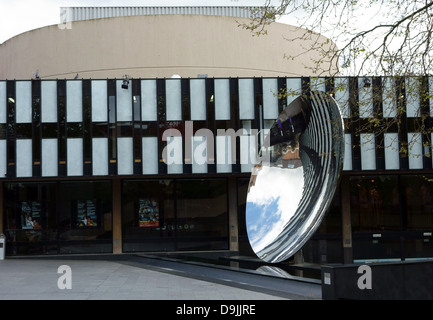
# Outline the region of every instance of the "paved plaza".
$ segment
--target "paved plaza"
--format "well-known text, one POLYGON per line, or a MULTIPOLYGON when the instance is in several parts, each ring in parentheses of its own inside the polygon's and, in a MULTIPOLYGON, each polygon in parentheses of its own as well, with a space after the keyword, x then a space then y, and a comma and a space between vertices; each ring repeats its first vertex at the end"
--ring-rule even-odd
POLYGON ((316 288, 308 288, 297 287, 296 293, 293 289, 280 287, 268 281, 277 281, 283 286, 288 285, 285 280, 262 277, 214 268, 208 268, 178 263, 172 263, 134 257, 118 259, 91 258, 81 259, 67 258, 8 258, 0 261, 0 300, 137 300, 271 300, 294 299, 310 299, 320 298, 316 288))

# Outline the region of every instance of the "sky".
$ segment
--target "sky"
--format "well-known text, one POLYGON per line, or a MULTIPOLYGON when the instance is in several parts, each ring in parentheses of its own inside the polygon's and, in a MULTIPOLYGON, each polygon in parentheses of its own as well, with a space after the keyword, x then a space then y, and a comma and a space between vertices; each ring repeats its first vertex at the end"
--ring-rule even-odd
POLYGON ((295 169, 263 166, 258 173, 254 186, 251 186, 247 198, 246 220, 248 237, 253 250, 257 253, 265 247, 273 242, 283 230, 284 227, 294 215, 297 209, 302 196, 304 185, 303 167, 299 167, 295 169))
POLYGON ((264 4, 266 0, 120 0, 103 0, 105 1, 97 0, 0 0, 0 44, 14 36, 27 31, 46 26, 60 23, 60 7, 87 6, 207 6, 259 6, 264 4))

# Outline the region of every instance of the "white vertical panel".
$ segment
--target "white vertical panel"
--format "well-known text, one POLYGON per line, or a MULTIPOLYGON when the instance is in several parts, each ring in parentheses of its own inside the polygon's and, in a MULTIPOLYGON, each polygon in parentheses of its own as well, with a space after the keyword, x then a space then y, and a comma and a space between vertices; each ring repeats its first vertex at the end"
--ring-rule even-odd
POLYGON ((214 79, 215 105, 215 120, 230 120, 230 84, 228 79, 214 79))
POLYGON ((92 80, 91 84, 92 92, 92 122, 104 122, 108 121, 107 108, 107 80, 92 80))
POLYGON ((68 138, 67 141, 67 176, 79 176, 83 175, 83 138, 68 138))
POLYGON ((6 158, 7 150, 7 144, 6 140, 0 140, 0 179, 5 177, 7 172, 7 156, 6 158))
POLYGON ((393 79, 389 77, 387 77, 382 79, 383 86, 382 92, 383 117, 394 118, 397 114, 397 109, 396 92, 395 83, 393 79))
POLYGON ((270 120, 264 120, 263 131, 263 138, 265 138, 274 124, 276 120, 277 119, 274 119, 270 120))
POLYGON ((206 120, 206 92, 205 79, 190 79, 190 88, 191 110, 191 120, 206 120))
POLYGON ((32 98, 31 85, 31 81, 16 81, 16 123, 32 123, 32 98))
POLYGON ((166 148, 167 152, 167 172, 170 174, 177 174, 183 172, 183 154, 182 137, 178 136, 167 137, 167 144, 166 148))
POLYGON ((7 95, 6 88, 6 81, 0 81, 0 123, 6 123, 7 115, 7 104, 6 99, 7 95))
POLYGON ((232 158, 231 140, 230 136, 216 136, 216 171, 219 173, 227 173, 232 172, 232 158))
POLYGON ((374 134, 360 134, 360 141, 361 147, 360 145, 361 153, 361 169, 364 170, 375 170, 376 168, 376 160, 375 143, 375 139, 374 134))
POLYGON ((406 105, 406 109, 407 117, 419 117, 420 115, 420 104, 419 85, 419 81, 417 78, 411 77, 406 77, 405 80, 405 85, 406 105))
POLYGON ((359 110, 359 117, 361 118, 365 118, 372 117, 373 115, 373 91, 372 78, 370 77, 359 77, 358 80, 358 88, 359 110), (370 85, 369 87, 365 86, 365 84, 364 80, 365 80, 369 81, 370 85))
POLYGON ((207 137, 205 136, 195 136, 195 135, 191 137, 192 155, 192 173, 207 173, 207 163, 208 165, 207 156, 208 158, 207 149, 207 137))
POLYGON ((142 121, 158 121, 157 112, 157 91, 156 80, 141 80, 141 95, 142 121))
POLYGON ((249 136, 241 136, 240 139, 240 153, 241 171, 244 172, 251 172, 254 165, 255 165, 256 153, 256 148, 255 137, 251 135, 247 135, 249 136))
POLYGON ((166 119, 169 121, 178 121, 182 120, 181 97, 181 83, 180 79, 166 79, 166 119))
POLYGON ((351 134, 344 134, 344 138, 345 142, 344 147, 344 153, 343 170, 352 170, 352 149, 351 134))
POLYGON ((123 89, 122 86, 123 80, 116 80, 116 96, 117 98, 116 103, 117 107, 116 111, 117 121, 132 121, 132 117, 133 113, 132 108, 132 84, 130 81, 128 89, 123 89))
POLYGON ((46 177, 49 176, 58 176, 58 146, 57 139, 42 139, 42 156, 41 154, 42 162, 42 176, 46 177))
POLYGON ((49 123, 57 122, 57 81, 43 81, 41 84, 41 121, 44 122, 51 122, 49 123))
POLYGON ((314 91, 319 91, 326 92, 326 83, 325 85, 326 78, 312 77, 310 79, 310 89, 314 91))
POLYGON ((396 133, 385 133, 384 136, 384 145, 385 165, 385 169, 388 170, 397 170, 400 168, 399 159, 399 153, 398 134, 396 133))
POLYGON ((142 163, 143 167, 142 168, 143 174, 158 174, 158 166, 159 162, 158 155, 158 141, 157 137, 142 137, 142 163))
POLYGON ((239 79, 238 83, 239 85, 239 117, 241 120, 245 119, 254 119, 254 84, 253 79, 239 79))
POLYGON ((32 177, 32 167, 33 163, 32 158, 32 139, 16 139, 16 177, 32 177))
POLYGON ((335 78, 334 88, 335 92, 334 96, 343 118, 350 118, 349 97, 349 79, 347 78, 335 78))
POLYGON ((108 138, 92 138, 92 171, 94 176, 103 175, 108 175, 108 138))
POLYGON ((255 165, 256 155, 256 137, 253 135, 251 135, 251 121, 243 121, 244 134, 240 136, 239 142, 240 144, 240 154, 241 172, 251 172, 254 165, 255 165))
POLYGON ((118 167, 118 173, 119 175, 128 174, 133 174, 133 138, 127 137, 122 137, 117 139, 117 145, 118 155, 117 153, 118 161, 117 159, 118 167))
POLYGON ((81 122, 82 120, 82 81, 70 80, 72 81, 67 81, 67 112, 66 114, 68 122, 81 122))
POLYGON ((263 97, 263 119, 275 119, 279 116, 278 107, 278 83, 277 79, 272 78, 270 79, 263 79, 262 83, 263 97))
POLYGON ((302 79, 300 78, 287 78, 286 80, 287 100, 287 105, 288 105, 299 96, 302 92, 302 79))
POLYGON ((422 140, 421 133, 408 133, 408 151, 409 169, 423 169, 423 161, 422 140))

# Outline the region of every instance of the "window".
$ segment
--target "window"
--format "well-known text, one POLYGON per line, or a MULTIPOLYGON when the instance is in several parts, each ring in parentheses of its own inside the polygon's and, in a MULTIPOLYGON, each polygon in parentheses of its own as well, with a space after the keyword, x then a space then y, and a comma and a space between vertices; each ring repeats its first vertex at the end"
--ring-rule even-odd
POLYGON ((420 175, 415 176, 402 176, 401 179, 404 199, 406 207, 405 213, 403 218, 404 220, 406 230, 433 230, 433 183, 431 180, 432 176, 420 175))
POLYGON ((367 260, 392 260, 399 261, 402 257, 401 244, 401 207, 399 191, 399 181, 398 176, 383 175, 379 176, 362 176, 350 178, 350 202, 352 226, 352 236, 353 256, 354 262, 361 262, 367 260))
POLYGON ((8 254, 18 255, 23 254, 46 254, 57 253, 56 210, 55 204, 56 190, 56 183, 6 183, 4 187, 5 188, 4 197, 5 205, 4 210, 4 230, 8 244, 6 248, 8 254))
POLYGON ((352 231, 370 231, 375 232, 395 230, 400 230, 400 211, 398 181, 398 176, 363 176, 361 177, 351 177, 350 182, 350 189, 351 199, 350 197, 352 220, 352 231))
POLYGON ((123 248, 124 252, 151 251, 228 249, 228 229, 227 190, 226 179, 205 180, 193 179, 165 179, 161 180, 146 180, 124 181, 122 193, 122 220, 123 248))
POLYGON ((211 180, 207 179, 200 180, 177 180, 177 201, 176 205, 177 211, 177 223, 178 249, 201 249, 205 250, 210 249, 228 249, 228 222, 227 199, 227 182, 225 179, 211 180))
POLYGON ((60 253, 112 252, 112 206, 111 183, 104 181, 87 181, 83 182, 63 182, 59 183, 59 189, 58 204, 59 208, 58 221, 60 253))
POLYGON ((122 200, 122 220, 123 248, 124 252, 143 251, 160 251, 175 250, 175 245, 174 238, 176 231, 176 227, 174 215, 174 181, 169 179, 163 180, 150 180, 126 181, 123 183, 122 200))

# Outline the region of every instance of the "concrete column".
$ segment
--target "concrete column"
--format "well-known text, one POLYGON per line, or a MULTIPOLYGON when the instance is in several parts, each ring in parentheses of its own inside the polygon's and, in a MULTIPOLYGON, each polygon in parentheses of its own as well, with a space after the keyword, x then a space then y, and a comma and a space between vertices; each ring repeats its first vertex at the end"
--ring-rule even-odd
POLYGON ((113 240, 113 254, 122 254, 122 234, 121 229, 122 231, 121 220, 121 179, 112 179, 112 206, 113 210, 112 215, 113 224, 112 228, 113 240))

